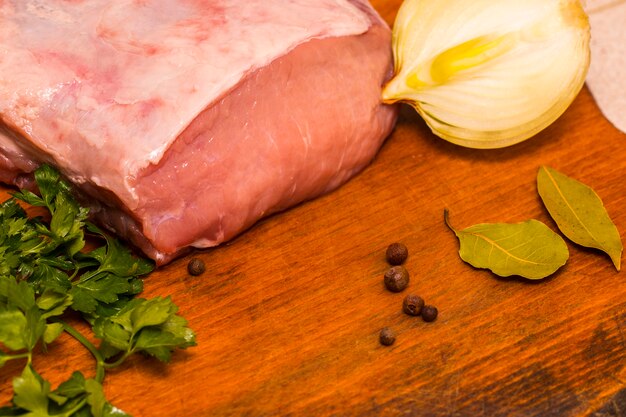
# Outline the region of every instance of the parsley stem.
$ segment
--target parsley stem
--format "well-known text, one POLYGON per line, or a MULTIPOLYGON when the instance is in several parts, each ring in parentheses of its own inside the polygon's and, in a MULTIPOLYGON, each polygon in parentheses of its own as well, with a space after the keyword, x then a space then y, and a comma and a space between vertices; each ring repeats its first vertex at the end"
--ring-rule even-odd
POLYGON ((130 357, 131 352, 126 352, 120 356, 116 361, 110 363, 106 362, 103 364, 105 368, 114 368, 121 365, 127 358, 129 355, 130 357))
POLYGON ((77 403, 75 407, 69 410, 62 415, 68 416, 72 416, 83 408, 87 402, 86 399, 82 399, 81 401, 77 403))
POLYGON ((10 354, 2 355, 1 357, 2 361, 6 361, 19 359, 26 358, 28 359, 28 363, 31 363, 32 359, 32 353, 30 352, 24 352, 26 353, 14 354, 10 354))
POLYGON ((104 379, 105 373, 105 367, 104 369, 105 362, 103 357, 99 350, 87 339, 79 332, 75 328, 68 324, 62 321, 57 321, 62 325, 64 330, 78 341, 89 350, 92 355, 96 361, 96 373, 95 380, 100 383, 102 383, 104 379))

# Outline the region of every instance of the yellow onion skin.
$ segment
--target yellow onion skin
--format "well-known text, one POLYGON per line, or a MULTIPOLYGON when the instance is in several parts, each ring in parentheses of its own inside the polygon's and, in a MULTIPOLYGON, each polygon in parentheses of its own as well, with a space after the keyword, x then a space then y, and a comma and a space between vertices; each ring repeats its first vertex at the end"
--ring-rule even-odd
POLYGON ((590 22, 579 0, 405 0, 400 8, 393 27, 393 46, 396 74, 384 87, 382 96, 385 103, 406 102, 415 108, 436 135, 459 145, 474 148, 499 148, 515 144, 533 136, 554 122, 568 108, 583 86, 590 61, 590 22))

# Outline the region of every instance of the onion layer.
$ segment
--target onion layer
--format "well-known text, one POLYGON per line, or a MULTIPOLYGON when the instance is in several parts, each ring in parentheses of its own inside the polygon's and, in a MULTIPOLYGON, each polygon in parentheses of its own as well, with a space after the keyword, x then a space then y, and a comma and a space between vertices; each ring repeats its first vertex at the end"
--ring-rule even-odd
POLYGON ((590 33, 588 18, 579 0, 405 0, 398 13, 393 29, 393 44, 396 74, 383 89, 383 100, 388 103, 407 102, 417 110, 436 135, 459 145, 475 148, 498 148, 514 144, 533 136, 556 120, 569 106, 583 86, 590 61, 589 43, 590 33))

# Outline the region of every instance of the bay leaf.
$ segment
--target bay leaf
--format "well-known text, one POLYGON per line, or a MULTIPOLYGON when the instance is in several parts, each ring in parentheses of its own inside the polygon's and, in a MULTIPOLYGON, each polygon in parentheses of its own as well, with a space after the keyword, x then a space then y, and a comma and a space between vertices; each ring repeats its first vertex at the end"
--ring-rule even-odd
POLYGON ((545 206, 561 231, 567 238, 580 245, 598 249, 607 253, 618 271, 620 270, 623 247, 618 229, 612 221, 600 198, 592 188, 549 167, 541 166, 537 176, 537 183, 538 191, 545 206))
POLYGON ((518 223, 485 223, 472 226, 462 230, 456 230, 450 224, 447 210, 444 210, 444 217, 446 224, 456 235, 460 243, 459 255, 466 262, 477 268, 485 268, 500 276, 510 276, 517 275, 530 279, 540 279, 549 276, 565 264, 569 256, 567 246, 562 238, 541 222, 534 219, 518 223))

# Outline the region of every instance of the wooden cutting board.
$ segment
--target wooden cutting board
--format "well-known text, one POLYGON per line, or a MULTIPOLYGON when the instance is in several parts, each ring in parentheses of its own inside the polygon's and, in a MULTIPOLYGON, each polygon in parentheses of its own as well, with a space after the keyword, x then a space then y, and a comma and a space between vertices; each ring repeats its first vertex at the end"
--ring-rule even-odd
MULTIPOLYGON (((482 222, 515 222, 535 218, 556 229, 537 195, 535 180, 539 165, 548 165, 595 188, 624 238, 626 231, 626 136, 612 127, 603 117, 585 88, 567 112, 548 129, 522 144, 499 150, 472 150, 455 146, 435 137, 411 108, 404 108, 396 128, 373 163, 349 183, 333 193, 267 219, 225 246, 195 254, 204 260, 208 270, 198 278, 186 274, 187 256, 151 274, 145 283, 145 296, 171 295, 197 334, 198 346, 175 354, 169 367, 139 356, 106 376, 105 389, 112 403, 137 417, 182 416, 426 416, 431 417, 534 416, 620 416, 626 414, 626 300, 626 274, 616 272, 606 255, 568 243, 571 259, 557 274, 541 282, 498 278, 487 271, 474 269, 459 259, 457 238, 445 227, 441 213, 448 207, 452 222, 459 228, 482 222), (411 251, 406 265, 412 276, 408 291, 398 294, 385 291, 382 278, 387 266, 384 255, 388 243, 403 241, 411 251), (407 292, 417 293, 439 308, 439 317, 433 324, 402 314, 401 303, 407 292), (397 331, 397 342, 391 347, 380 346, 377 333, 385 325, 397 331)), ((34 363, 37 369, 56 386, 77 368, 93 377, 93 358, 66 334, 34 363)), ((9 364, 0 375, 0 404, 6 404, 11 395, 10 382, 24 364, 9 364)), ((389 23, 393 22, 400 0, 378 0, 372 2, 389 23)))

